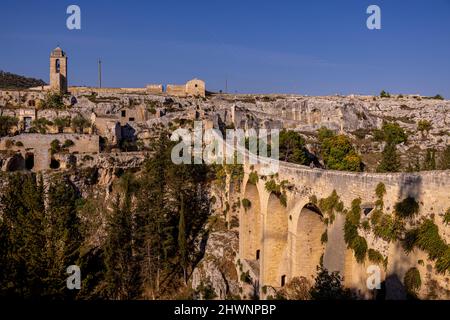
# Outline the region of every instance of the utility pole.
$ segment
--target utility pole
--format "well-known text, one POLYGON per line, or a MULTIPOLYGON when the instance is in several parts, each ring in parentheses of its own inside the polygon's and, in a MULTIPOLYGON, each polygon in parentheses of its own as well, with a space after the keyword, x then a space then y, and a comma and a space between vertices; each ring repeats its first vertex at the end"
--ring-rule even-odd
POLYGON ((103 87, 102 86, 102 81, 101 66, 101 61, 99 58, 98 63, 98 70, 99 84, 99 88, 103 87))

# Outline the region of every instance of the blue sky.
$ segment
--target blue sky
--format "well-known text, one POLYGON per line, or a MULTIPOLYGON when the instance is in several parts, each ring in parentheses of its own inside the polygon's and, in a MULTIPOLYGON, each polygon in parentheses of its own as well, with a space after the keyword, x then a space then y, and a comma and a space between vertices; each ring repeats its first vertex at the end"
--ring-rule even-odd
POLYGON ((66 1, 32 1, 2 0, 0 11, 0 69, 48 80, 48 55, 59 44, 69 55, 69 85, 97 85, 97 59, 101 57, 103 64, 103 85, 111 87, 141 87, 149 83, 182 83, 194 77, 205 79, 209 90, 223 90, 227 78, 229 92, 250 93, 292 93, 318 95, 341 93, 377 94, 383 89, 396 93, 442 94, 450 98, 450 0, 359 0, 273 1, 257 0, 135 1, 78 0, 66 1), (382 14, 382 29, 373 31, 366 28, 366 9, 371 4, 380 5, 382 14), (82 30, 71 31, 66 28, 66 9, 72 3, 81 7, 82 30))

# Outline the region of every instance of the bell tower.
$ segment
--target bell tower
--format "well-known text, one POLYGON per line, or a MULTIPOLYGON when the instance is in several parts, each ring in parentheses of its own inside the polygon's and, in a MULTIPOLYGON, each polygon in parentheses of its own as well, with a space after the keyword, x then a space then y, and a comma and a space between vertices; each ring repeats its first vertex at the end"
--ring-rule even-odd
POLYGON ((59 47, 57 47, 51 52, 50 59, 50 86, 51 90, 57 91, 61 93, 66 93, 68 88, 67 81, 67 57, 65 52, 59 47))

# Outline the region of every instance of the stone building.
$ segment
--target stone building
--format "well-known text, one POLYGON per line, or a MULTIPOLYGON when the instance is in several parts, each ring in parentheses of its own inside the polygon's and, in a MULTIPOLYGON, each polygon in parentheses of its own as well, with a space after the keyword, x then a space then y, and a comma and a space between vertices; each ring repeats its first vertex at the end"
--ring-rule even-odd
POLYGON ((205 97, 206 93, 205 86, 205 82, 201 80, 197 79, 192 79, 185 84, 183 85, 167 85, 166 92, 167 94, 182 97, 190 96, 199 97, 205 97))
POLYGON ((51 53, 50 58, 50 89, 63 93, 67 92, 68 85, 67 72, 67 55, 60 47, 56 47, 51 53))
POLYGON ((160 94, 164 92, 164 89, 162 84, 150 84, 146 86, 146 90, 150 93, 160 94))
POLYGON ((197 79, 192 79, 186 83, 186 94, 189 96, 196 96, 205 97, 205 82, 201 80, 197 79))

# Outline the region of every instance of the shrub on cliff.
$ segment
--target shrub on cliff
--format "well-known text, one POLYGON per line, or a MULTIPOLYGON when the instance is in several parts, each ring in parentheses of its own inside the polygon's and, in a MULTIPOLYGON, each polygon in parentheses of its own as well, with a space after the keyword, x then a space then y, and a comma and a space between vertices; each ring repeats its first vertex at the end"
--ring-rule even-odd
POLYGON ((417 130, 421 132, 421 133, 425 132, 427 133, 432 129, 432 125, 431 121, 424 119, 420 120, 419 119, 417 126, 417 130))
POLYGON ((333 170, 352 171, 362 171, 363 167, 362 159, 357 153, 348 137, 344 135, 336 135, 331 131, 325 128, 321 128, 318 133, 321 155, 326 167, 333 170))
POLYGON ((412 217, 418 213, 419 211, 419 205, 416 200, 412 197, 408 197, 406 198, 400 202, 396 203, 394 207, 396 216, 402 218, 408 218, 412 217))
POLYGON ((58 127, 58 132, 63 132, 63 129, 70 126, 70 117, 58 117, 53 120, 53 124, 58 127))
POLYGON ((47 132, 47 127, 52 125, 53 123, 45 118, 41 118, 34 120, 32 123, 32 127, 30 131, 39 133, 44 134, 47 132))
POLYGON ((0 114, 0 137, 2 137, 7 136, 12 128, 18 124, 18 119, 14 117, 6 116, 1 116, 0 114))
POLYGON ((401 166, 400 159, 398 154, 396 150, 396 145, 393 143, 388 143, 385 147, 382 153, 382 159, 380 163, 377 168, 378 173, 379 172, 397 172, 400 170, 401 166))
POLYGON ((60 150, 61 152, 61 145, 59 140, 56 139, 54 140, 50 143, 50 148, 51 154, 54 154, 59 152, 60 150))
POLYGON ((242 206, 243 206, 245 210, 247 210, 251 208, 251 201, 248 199, 244 198, 243 200, 242 198, 242 206))
POLYGON ((395 144, 395 145, 406 142, 408 137, 406 133, 402 127, 397 123, 393 123, 385 122, 382 127, 381 130, 376 130, 374 131, 374 135, 375 139, 380 141, 384 141, 389 144, 395 144))
POLYGON ((279 154, 280 160, 300 164, 305 165, 309 165, 309 159, 308 152, 305 146, 305 141, 300 134, 294 131, 288 130, 283 129, 280 133, 279 138, 279 154))
POLYGON ((50 92, 48 93, 47 93, 44 99, 40 102, 39 107, 39 108, 44 109, 61 109, 65 107, 63 100, 63 95, 59 93, 54 92, 50 92))
POLYGON ((383 98, 390 98, 390 94, 384 90, 382 90, 380 94, 380 97, 383 98))

